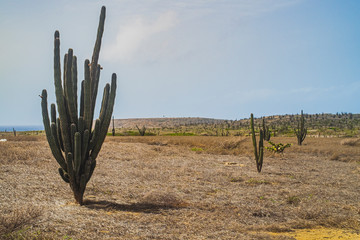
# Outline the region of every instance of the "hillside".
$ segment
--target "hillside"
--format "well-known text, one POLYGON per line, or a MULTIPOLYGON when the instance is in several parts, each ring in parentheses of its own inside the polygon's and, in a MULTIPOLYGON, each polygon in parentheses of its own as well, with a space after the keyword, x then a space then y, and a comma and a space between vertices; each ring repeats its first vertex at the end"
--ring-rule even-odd
POLYGON ((115 126, 115 128, 135 128, 137 124, 138 127, 145 126, 148 128, 170 128, 183 126, 194 125, 199 125, 206 124, 210 125, 215 124, 221 124, 225 122, 226 120, 215 119, 209 118, 198 118, 200 117, 193 118, 190 117, 186 118, 143 118, 121 119, 116 119, 114 120, 115 126))
MULTIPOLYGON (((249 125, 249 119, 231 120, 204 118, 197 117, 195 118, 187 117, 189 118, 145 118, 123 119, 115 119, 114 124, 116 129, 131 129, 136 131, 136 126, 140 127, 144 126, 155 134, 160 135, 160 129, 168 133, 173 132, 177 134, 181 134, 192 133, 196 135, 227 135, 243 135, 248 133, 249 125)), ((306 125, 311 135, 336 136, 355 136, 359 135, 360 127, 360 114, 344 113, 330 114, 322 113, 320 114, 304 114, 306 125)), ((300 116, 286 114, 288 115, 277 115, 265 117, 266 123, 272 132, 281 135, 292 135, 300 116)), ((259 126, 262 122, 262 118, 255 118, 255 124, 259 126)), ((112 127, 111 123, 110 130, 112 127)))

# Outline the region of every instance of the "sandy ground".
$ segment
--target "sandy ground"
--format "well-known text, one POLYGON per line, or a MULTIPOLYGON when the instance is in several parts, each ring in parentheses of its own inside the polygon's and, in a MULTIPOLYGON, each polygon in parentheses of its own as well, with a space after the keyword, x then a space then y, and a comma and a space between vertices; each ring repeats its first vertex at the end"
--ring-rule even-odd
MULTIPOLYGON (((198 139, 190 137, 186 138, 137 137, 131 138, 120 137, 109 139, 105 142, 98 159, 98 164, 85 192, 86 205, 82 206, 75 205, 70 187, 60 178, 57 171, 58 165, 52 156, 47 143, 43 137, 15 139, 0 143, 0 236, 4 239, 299 239, 300 230, 326 229, 321 236, 330 239, 339 239, 329 236, 337 231, 344 239, 360 239, 360 170, 358 146, 342 146, 339 139, 317 139, 309 140, 307 145, 299 147, 294 145, 281 156, 266 153, 263 169, 260 175, 256 170, 255 161, 252 156, 250 139, 236 140, 224 137, 212 138, 203 137, 198 139), (231 151, 235 148, 243 150, 239 153, 231 151), (329 229, 335 230, 330 234, 329 229)), ((277 139, 285 142, 289 139, 277 139)))

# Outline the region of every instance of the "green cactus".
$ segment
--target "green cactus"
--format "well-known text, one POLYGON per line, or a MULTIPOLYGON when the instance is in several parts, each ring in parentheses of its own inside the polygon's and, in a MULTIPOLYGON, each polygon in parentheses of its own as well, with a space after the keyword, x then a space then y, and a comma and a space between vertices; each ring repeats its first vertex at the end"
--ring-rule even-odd
POLYGON ((271 131, 270 131, 268 126, 266 126, 265 122, 265 118, 261 119, 263 120, 262 124, 262 128, 264 136, 264 140, 266 141, 270 141, 271 135, 271 131))
POLYGON ((112 124, 113 122, 112 131, 112 136, 115 136, 115 126, 114 121, 114 117, 113 115, 112 124))
POLYGON ((255 133, 254 126, 253 114, 251 113, 250 125, 251 125, 252 140, 254 149, 255 160, 256 160, 257 171, 260 173, 262 168, 263 160, 264 148, 263 144, 264 138, 264 133, 262 129, 260 129, 260 133, 259 146, 257 146, 255 133))
POLYGON ((140 136, 145 136, 146 131, 146 127, 144 126, 140 129, 136 124, 136 128, 138 129, 140 136))
POLYGON ((296 130, 295 128, 295 133, 297 137, 298 143, 298 145, 302 145, 302 143, 304 140, 307 134, 307 128, 305 128, 305 121, 303 113, 303 110, 301 110, 301 116, 299 121, 298 119, 298 124, 296 130))
POLYGON ((56 100, 59 117, 56 116, 56 108, 55 104, 51 104, 51 119, 49 119, 47 99, 47 91, 43 89, 41 102, 42 110, 43 122, 48 142, 53 155, 60 166, 59 173, 63 180, 68 183, 73 191, 75 199, 81 206, 83 203, 83 197, 87 182, 89 181, 96 165, 96 159, 107 134, 111 119, 116 93, 116 73, 112 74, 111 86, 107 83, 104 89, 104 93, 99 118, 95 122, 94 128, 92 128, 94 113, 101 67, 98 63, 102 35, 103 35, 106 8, 102 6, 96 41, 92 57, 92 61, 85 60, 85 79, 81 84, 80 107, 78 106, 77 83, 77 59, 73 54, 73 50, 69 49, 64 59, 64 63, 63 84, 61 78, 60 55, 60 45, 59 32, 55 31, 54 48, 54 79, 56 100))

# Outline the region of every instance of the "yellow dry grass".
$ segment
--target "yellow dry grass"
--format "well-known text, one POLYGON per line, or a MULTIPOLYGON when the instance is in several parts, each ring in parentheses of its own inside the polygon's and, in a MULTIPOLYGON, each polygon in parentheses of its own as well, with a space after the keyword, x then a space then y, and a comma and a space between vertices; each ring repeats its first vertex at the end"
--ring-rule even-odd
POLYGON ((266 151, 262 173, 257 173, 252 151, 251 139, 239 137, 108 137, 98 157, 98 165, 85 193, 86 204, 82 206, 75 205, 69 186, 63 182, 57 172, 58 165, 52 156, 45 138, 41 137, 31 141, 16 141, 0 142, 0 216, 4 216, 0 222, 0 236, 5 239, 295 239, 293 233, 301 234, 300 229, 332 229, 348 234, 360 234, 360 181, 359 146, 341 144, 342 139, 332 138, 307 138, 302 146, 296 146, 296 138, 275 138, 271 141, 294 144, 281 156, 273 155, 266 151), (3 230, 13 222, 18 222, 11 231, 3 230), (22 209, 34 210, 35 214, 28 214, 22 209), (281 235, 271 235, 275 232, 281 235))
POLYGON ((297 229, 294 231, 283 233, 269 233, 270 235, 280 237, 291 237, 297 240, 319 240, 323 239, 332 240, 355 240, 360 238, 359 234, 353 231, 340 229, 328 228, 320 227, 322 228, 304 229, 297 229))

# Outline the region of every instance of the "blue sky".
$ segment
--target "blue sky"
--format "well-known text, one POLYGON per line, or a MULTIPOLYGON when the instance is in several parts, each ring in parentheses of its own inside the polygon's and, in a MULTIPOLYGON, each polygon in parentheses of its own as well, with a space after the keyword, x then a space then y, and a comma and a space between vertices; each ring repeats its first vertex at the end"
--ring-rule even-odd
POLYGON ((0 5, 0 125, 42 125, 39 95, 44 88, 48 90, 50 103, 55 101, 53 82, 53 34, 56 29, 60 31, 62 55, 71 47, 78 58, 79 79, 83 78, 83 61, 91 57, 101 5, 107 6, 107 15, 100 59, 100 63, 104 68, 101 75, 98 101, 100 105, 103 86, 109 81, 113 72, 118 74, 118 87, 114 113, 115 118, 170 117, 206 117, 226 119, 237 119, 248 117, 252 111, 257 116, 298 113, 303 109, 306 113, 360 112, 359 96, 360 90, 360 0, 199 0, 105 0, 101 1, 89 0, 60 0, 56 1, 42 0, 1 0, 0 5))

